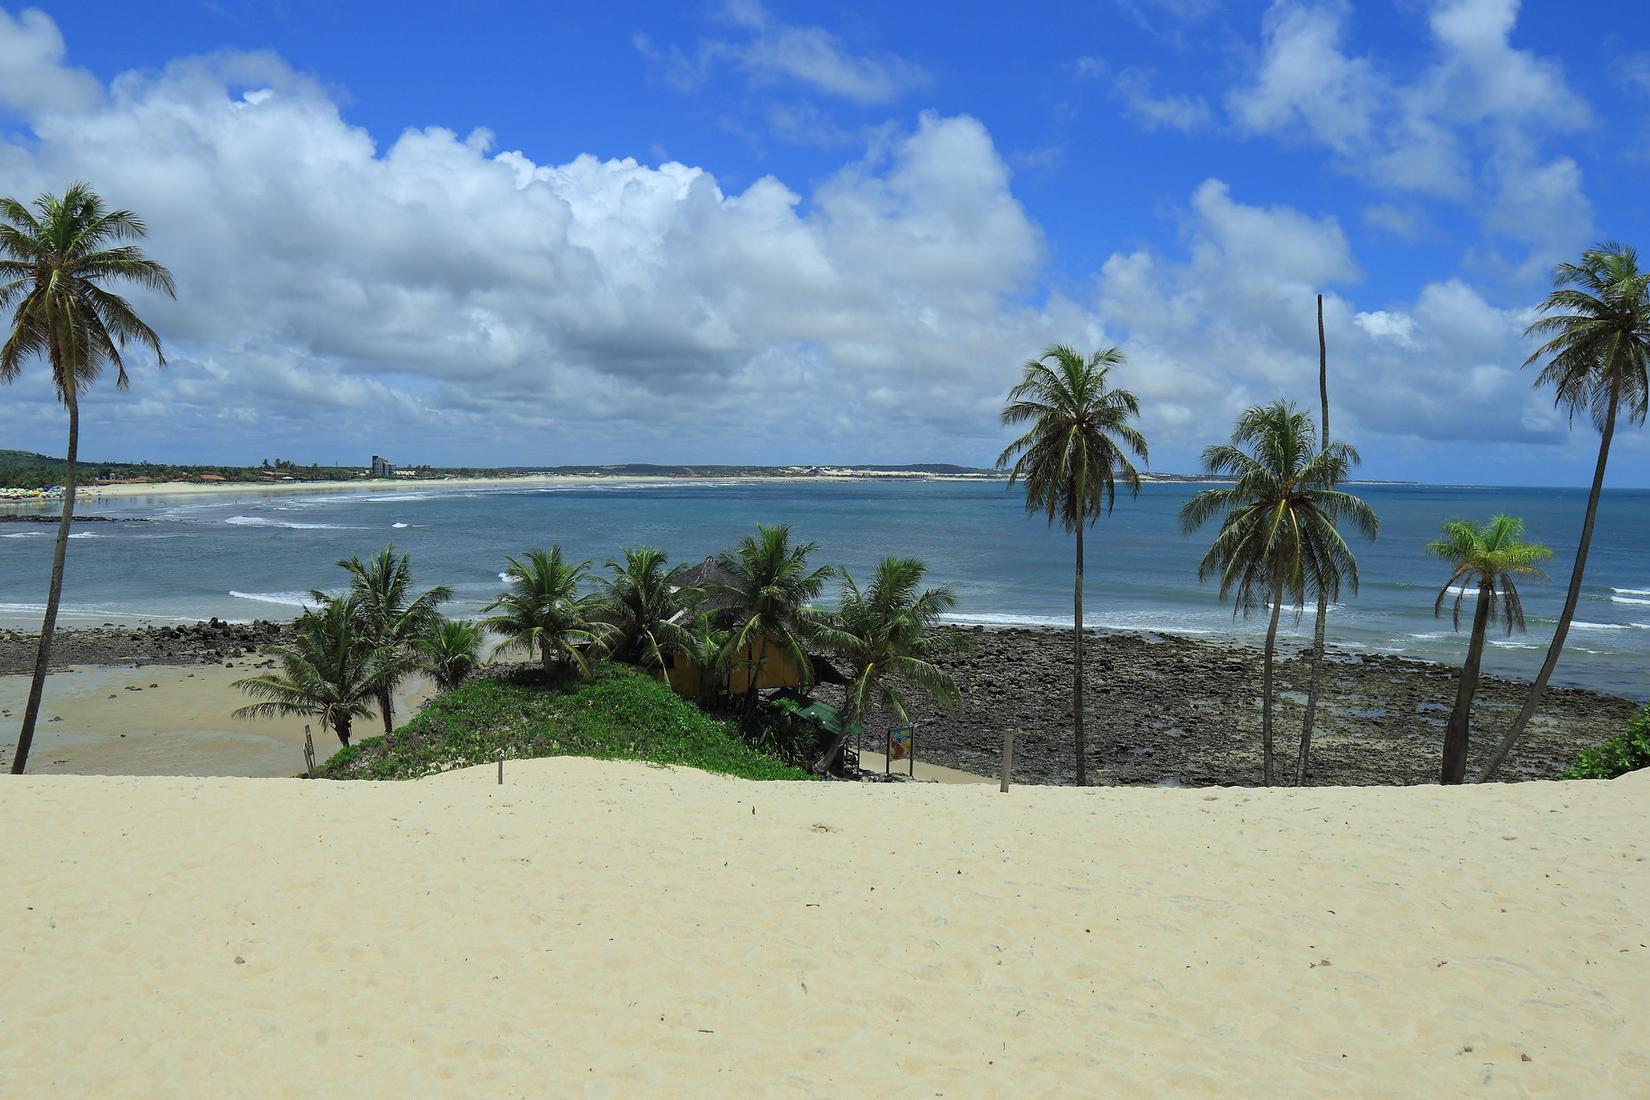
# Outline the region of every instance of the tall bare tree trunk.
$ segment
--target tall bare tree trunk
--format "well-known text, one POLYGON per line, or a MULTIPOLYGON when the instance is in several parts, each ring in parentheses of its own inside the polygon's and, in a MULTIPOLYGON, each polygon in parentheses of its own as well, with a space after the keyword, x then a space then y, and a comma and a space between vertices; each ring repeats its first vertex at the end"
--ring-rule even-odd
POLYGON ((1276 584, 1273 595, 1273 605, 1265 644, 1263 667, 1263 773, 1265 785, 1270 786, 1274 783, 1273 694, 1273 670, 1276 636, 1280 618, 1283 594, 1282 584, 1276 584))
MULTIPOLYGON (((1294 785, 1304 785, 1308 764, 1320 684, 1320 676, 1325 643, 1328 592, 1320 590, 1317 604, 1308 688, 1294 778, 1294 785)), ((1317 294, 1317 321, 1320 358, 1319 369, 1320 396, 1322 411, 1322 429, 1320 439, 1320 451, 1326 450, 1329 442, 1329 403, 1327 389, 1327 361, 1322 294, 1317 294)))
POLYGON ((1446 728, 1443 746, 1440 779, 1441 784, 1460 784, 1464 781, 1469 743, 1470 713, 1480 674, 1481 661, 1488 624, 1492 594, 1486 585, 1480 584, 1468 652, 1461 672, 1456 700, 1446 728))
POLYGON ((1529 723, 1561 654, 1579 599, 1586 561, 1589 552, 1619 405, 1619 385, 1613 384, 1582 530, 1566 598, 1543 664, 1515 721, 1490 757, 1481 781, 1486 782, 1492 780, 1529 723))
MULTIPOLYGON (((70 534, 76 494, 76 467, 78 444, 78 397, 71 377, 69 386, 62 391, 69 418, 69 429, 62 514, 55 543, 48 594, 37 651, 37 657, 11 770, 12 774, 23 774, 26 770, 43 694, 60 602, 66 559, 67 541, 70 534)), ((54 374, 60 379, 63 375, 54 355, 54 374)))
POLYGON ((1076 780, 1078 786, 1086 785, 1086 749, 1083 698, 1083 614, 1084 540, 1082 517, 1076 527, 1075 581, 1074 594, 1074 675, 1073 710, 1075 725, 1076 780))

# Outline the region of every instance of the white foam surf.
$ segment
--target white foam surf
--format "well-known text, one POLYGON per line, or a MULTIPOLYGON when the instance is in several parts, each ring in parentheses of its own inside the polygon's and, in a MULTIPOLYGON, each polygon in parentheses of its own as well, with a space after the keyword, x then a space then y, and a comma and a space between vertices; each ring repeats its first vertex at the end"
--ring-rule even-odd
POLYGON ((308 592, 244 592, 230 589, 228 594, 235 598, 257 602, 304 608, 310 608, 316 606, 315 602, 308 592))
POLYGON ((1611 602, 1619 604, 1647 606, 1650 606, 1650 599, 1642 598, 1637 598, 1619 595, 1615 595, 1611 597, 1611 602))
POLYGON ((223 521, 227 524, 238 526, 283 528, 292 529, 357 529, 344 525, 321 523, 309 523, 294 521, 275 520, 264 517, 236 515, 223 521))

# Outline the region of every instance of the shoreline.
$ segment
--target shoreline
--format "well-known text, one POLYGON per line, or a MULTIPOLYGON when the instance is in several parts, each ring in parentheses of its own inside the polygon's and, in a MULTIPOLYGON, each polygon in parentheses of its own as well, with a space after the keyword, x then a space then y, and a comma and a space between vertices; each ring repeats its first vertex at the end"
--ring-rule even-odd
MULTIPOLYGON (((1260 783, 1260 648, 1237 642, 1168 634, 1086 632, 1085 693, 1092 780, 1101 784, 1211 786, 1260 783)), ((915 707, 918 763, 986 777, 998 774, 1003 730, 1014 729, 1016 782, 1059 785, 1072 782, 1070 631, 1048 628, 948 626, 943 629, 970 649, 939 662, 959 680, 964 702, 959 712, 947 716, 920 702, 915 707)), ((1309 785, 1397 785, 1435 782, 1443 726, 1453 700, 1456 670, 1441 664, 1392 655, 1331 649, 1325 661, 1309 785)), ((162 670, 177 681, 203 666, 249 666, 264 659, 260 649, 284 636, 285 626, 268 620, 244 626, 224 622, 153 628, 64 628, 54 644, 54 669, 147 670, 157 684, 162 670)), ((1503 772, 1507 780, 1552 779, 1573 764, 1576 752, 1618 732, 1641 705, 1633 700, 1578 688, 1551 687, 1526 739, 1503 772)), ((1276 733, 1280 777, 1292 773, 1307 664, 1297 646, 1282 646, 1277 660, 1276 733)), ((1521 703, 1528 684, 1485 675, 1474 712, 1471 771, 1521 703)), ((0 692, 19 695, 32 667, 36 633, 0 630, 0 692)), ((51 679, 40 729, 71 732, 79 720, 72 700, 56 707, 51 679), (67 725, 47 726, 49 714, 61 717, 67 725)), ((199 705, 224 715, 243 702, 237 693, 221 693, 199 705)), ((872 721, 864 748, 875 753, 884 724, 872 721)), ((815 695, 834 704, 841 690, 822 685, 815 695)), ((102 772, 95 759, 82 757, 81 766, 102 772)), ((357 729, 364 738, 375 728, 369 720, 357 729)))

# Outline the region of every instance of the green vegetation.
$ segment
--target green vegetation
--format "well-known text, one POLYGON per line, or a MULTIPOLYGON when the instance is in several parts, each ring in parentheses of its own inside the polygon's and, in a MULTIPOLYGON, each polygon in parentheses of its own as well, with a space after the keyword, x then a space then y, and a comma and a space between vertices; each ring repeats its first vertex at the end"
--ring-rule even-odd
POLYGON ((845 747, 850 727, 863 722, 868 709, 876 707, 907 723, 909 718, 905 694, 913 690, 925 693, 948 710, 961 703, 956 681, 931 661, 947 651, 946 642, 934 631, 942 614, 957 604, 951 588, 920 589, 927 570, 923 562, 909 558, 883 558, 869 587, 862 592, 846 568, 837 569, 842 589, 838 611, 825 615, 814 629, 813 640, 827 652, 848 662, 852 679, 847 688, 843 728, 814 763, 816 773, 828 770, 845 747))
POLYGON ((622 550, 622 559, 611 559, 605 564, 610 576, 600 579, 603 601, 602 616, 616 631, 609 650, 618 659, 652 669, 665 667, 667 652, 679 641, 681 632, 676 620, 697 593, 684 587, 683 578, 688 566, 669 567, 666 553, 654 547, 635 547, 622 550))
POLYGON ((1040 358, 1024 363, 1022 380, 1010 390, 1001 418, 1004 425, 1029 425, 1028 430, 1000 453, 996 466, 1009 469, 1009 486, 1023 481, 1028 514, 1045 513, 1051 527, 1057 520, 1065 530, 1075 533, 1073 706, 1077 785, 1086 785, 1086 754, 1083 700, 1083 622, 1084 528, 1112 509, 1118 480, 1138 496, 1141 478, 1129 455, 1146 462, 1149 448, 1143 435, 1129 421, 1139 417, 1139 402, 1129 390, 1109 388, 1109 371, 1125 361, 1118 347, 1095 352, 1087 361, 1070 345, 1050 345, 1040 358))
POLYGON ((827 567, 809 570, 808 557, 818 548, 816 543, 792 544, 789 525, 758 526, 757 536, 743 536, 733 549, 718 556, 717 561, 726 578, 706 584, 707 594, 722 599, 732 612, 734 624, 724 647, 723 668, 728 668, 748 654, 751 664, 744 708, 747 719, 753 711, 761 673, 772 651, 787 655, 800 671, 806 688, 812 665, 802 645, 814 623, 808 605, 818 595, 833 571, 827 567))
MULTIPOLYGON (((413 597, 414 582, 409 554, 395 555, 393 547, 388 545, 364 562, 355 555, 336 563, 351 575, 350 594, 357 600, 359 613, 358 629, 365 645, 378 652, 378 660, 384 674, 377 688, 377 700, 386 733, 394 728, 393 692, 402 680, 417 667, 415 643, 431 634, 440 622, 439 605, 451 599, 451 589, 441 585, 413 597)), ((311 593, 319 602, 326 599, 325 593, 311 593)))
POLYGON ((316 770, 319 777, 337 779, 411 779, 461 767, 496 762, 501 751, 510 759, 574 755, 688 766, 754 780, 798 780, 810 778, 805 771, 784 764, 744 743, 732 723, 709 717, 652 677, 622 666, 598 662, 587 681, 567 676, 552 682, 537 672, 474 680, 445 695, 393 733, 360 742, 339 752, 316 770))
POLYGON ((1650 767, 1650 704, 1632 719, 1622 733, 1608 739, 1596 749, 1583 750, 1578 756, 1576 764, 1560 777, 1566 779, 1610 779, 1629 772, 1650 767))
POLYGON ((468 621, 441 619, 413 642, 415 657, 420 668, 430 676, 440 691, 449 691, 466 681, 479 666, 483 632, 477 624, 468 621))
POLYGON ((614 630, 601 619, 603 604, 599 595, 580 592, 591 564, 588 560, 575 565, 564 562, 559 544, 547 551, 531 548, 522 559, 508 558, 506 574, 510 588, 485 609, 495 613, 481 622, 483 627, 504 635, 500 650, 520 649, 539 656, 545 673, 553 676, 563 664, 573 666, 582 677, 591 674, 586 648, 600 650, 614 630))
POLYGON ((1590 416, 1601 433, 1598 456, 1568 590, 1545 658, 1520 712, 1487 763, 1484 779, 1491 780, 1526 728, 1563 650, 1579 600, 1608 459, 1619 415, 1624 412, 1630 424, 1643 425, 1650 411, 1650 272, 1640 272, 1635 248, 1608 241, 1584 252, 1579 263, 1561 263, 1555 270, 1556 289, 1536 308, 1546 315, 1529 324, 1525 334, 1546 339, 1526 360, 1525 367, 1546 360, 1535 385, 1555 388, 1555 403, 1568 412, 1572 422, 1579 413, 1590 416))
POLYGON ((261 701, 236 710, 236 718, 312 717, 336 734, 343 746, 349 746, 354 719, 370 717, 385 685, 410 671, 409 659, 389 649, 374 645, 365 611, 358 597, 323 597, 318 607, 307 609, 297 622, 294 642, 272 648, 279 670, 273 673, 241 679, 232 686, 261 701))
POLYGON ((1271 608, 1264 650, 1262 697, 1263 776, 1266 786, 1274 783, 1273 674, 1277 629, 1284 602, 1303 610, 1308 594, 1326 592, 1333 601, 1344 582, 1356 593, 1358 582, 1357 561, 1335 526, 1343 516, 1368 537, 1375 538, 1379 522, 1367 502, 1337 489, 1359 457, 1349 444, 1337 442, 1320 449, 1309 416, 1286 401, 1248 408, 1239 418, 1229 443, 1207 447, 1203 462, 1210 473, 1235 477, 1233 486, 1200 491, 1180 510, 1183 529, 1190 534, 1217 516, 1224 516, 1218 535, 1198 567, 1199 580, 1219 576, 1221 598, 1234 600, 1234 614, 1248 615, 1257 608, 1271 608))
POLYGON ((49 365, 54 390, 68 414, 67 448, 62 481, 64 492, 35 667, 12 766, 13 774, 24 773, 36 726, 60 603, 67 546, 74 509, 79 435, 79 400, 109 365, 115 368, 117 390, 129 385, 123 355, 129 343, 152 349, 158 365, 165 365, 159 337, 109 285, 123 282, 175 298, 172 275, 131 242, 146 236, 145 222, 130 210, 113 210, 85 183, 74 183, 60 196, 42 193, 29 207, 11 197, 0 198, 0 311, 13 310, 5 340, 0 347, 0 382, 14 382, 26 363, 39 358, 49 365))
POLYGON ((1469 582, 1476 585, 1476 603, 1468 651, 1458 685, 1457 698, 1446 728, 1440 780, 1444 785, 1464 782, 1469 736, 1470 713, 1477 686, 1487 626, 1499 607, 1508 633, 1524 629, 1524 616, 1515 578, 1522 576, 1546 578, 1537 563, 1552 556, 1552 551, 1543 545, 1523 542, 1524 526, 1521 519, 1499 514, 1483 526, 1467 520, 1445 522, 1443 539, 1428 543, 1427 552, 1453 565, 1452 572, 1435 601, 1435 615, 1441 615, 1445 600, 1453 593, 1453 627, 1459 632, 1462 602, 1467 598, 1469 582))

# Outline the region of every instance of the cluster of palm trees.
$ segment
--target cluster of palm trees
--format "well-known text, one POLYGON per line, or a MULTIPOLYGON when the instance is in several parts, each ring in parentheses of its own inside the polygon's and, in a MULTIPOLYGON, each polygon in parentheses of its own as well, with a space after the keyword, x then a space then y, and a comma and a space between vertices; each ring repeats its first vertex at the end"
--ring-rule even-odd
MULTIPOLYGON (((848 666, 844 729, 877 711, 901 723, 909 720, 909 695, 919 691, 947 708, 958 703, 956 682, 933 661, 945 652, 948 641, 934 629, 956 600, 949 587, 923 588, 927 566, 914 558, 884 557, 864 590, 844 566, 812 566, 817 543, 794 541, 788 525, 761 526, 715 558, 712 571, 669 562, 665 552, 653 547, 627 548, 606 563, 606 576, 591 577, 591 561, 568 562, 557 545, 509 559, 508 590, 491 605, 480 626, 501 636, 501 648, 537 655, 548 674, 568 670, 588 676, 592 658, 603 656, 651 670, 680 668, 697 683, 697 703, 708 708, 721 701, 733 672, 744 672, 739 710, 747 720, 754 714, 763 670, 776 660, 795 670, 801 687, 813 686, 812 648, 848 666), (837 610, 814 606, 832 578, 841 586, 837 610)), ((845 745, 840 739, 826 746, 812 765, 817 772, 831 770, 845 745)))
MULTIPOLYGON (((687 565, 671 566, 663 551, 650 547, 627 548, 595 576, 590 561, 569 562, 558 545, 507 558, 506 588, 476 622, 442 618, 438 608, 452 596, 444 585, 415 595, 410 558, 387 547, 365 562, 353 557, 338 563, 351 576, 348 590, 338 595, 312 591, 313 605, 298 619, 294 641, 274 648, 275 672, 236 681, 236 687, 259 700, 235 712, 244 717, 305 716, 315 719, 349 745, 354 721, 378 712, 388 733, 394 725, 393 692, 413 672, 427 672, 443 691, 459 685, 478 666, 485 634, 496 635, 499 651, 530 654, 550 677, 591 675, 593 661, 604 657, 652 670, 689 669, 697 679, 699 704, 714 705, 736 667, 748 671, 741 710, 751 716, 764 665, 783 656, 806 688, 812 681, 811 647, 849 666, 845 728, 876 712, 907 722, 909 693, 922 691, 947 708, 958 701, 957 685, 933 660, 946 651, 947 640, 934 630, 956 599, 948 587, 923 588, 926 566, 913 558, 884 558, 863 590, 845 567, 811 567, 815 544, 793 542, 789 526, 762 526, 715 559, 716 568, 692 584, 687 565), (825 610, 813 604, 833 577, 840 582, 840 608, 825 610)), ((844 749, 839 739, 813 762, 817 771, 829 771, 844 749)))
MULTIPOLYGON (((1268 786, 1276 780, 1273 726, 1273 668, 1278 624, 1285 606, 1302 615, 1310 599, 1318 604, 1311 674, 1293 781, 1302 784, 1307 773, 1327 610, 1343 588, 1358 591, 1357 561, 1339 529, 1342 521, 1370 539, 1378 535, 1379 521, 1367 502, 1339 488, 1360 459, 1355 448, 1330 439, 1322 296, 1318 300, 1322 433, 1316 433, 1308 415, 1284 400, 1252 407, 1241 413, 1229 442, 1205 449, 1203 468, 1230 483, 1198 492, 1181 510, 1181 523, 1188 535, 1219 516, 1221 527, 1198 568, 1199 580, 1218 579, 1222 599, 1232 599, 1235 615, 1261 610, 1269 614, 1262 673, 1262 773, 1268 786)), ((1642 426, 1650 409, 1650 273, 1640 271, 1634 248, 1608 242, 1555 269, 1556 289, 1544 299, 1526 335, 1546 338, 1525 363, 1543 366, 1535 385, 1554 388, 1558 407, 1591 417, 1600 431, 1600 446, 1572 575, 1549 649, 1520 713, 1492 754, 1483 778, 1492 778, 1525 729, 1559 658, 1578 602, 1611 443, 1620 418, 1642 426)), ((1003 424, 1027 428, 997 459, 1014 485, 1023 483, 1027 509, 1076 534, 1073 707, 1077 783, 1086 783, 1082 656, 1083 530, 1113 507, 1118 483, 1138 495, 1141 478, 1132 460, 1148 458, 1147 442, 1131 423, 1140 407, 1132 392, 1110 387, 1109 373, 1125 359, 1116 347, 1085 357, 1068 345, 1053 345, 1027 363, 1002 412, 1003 424)), ((1440 775, 1445 784, 1464 781, 1471 707, 1488 624, 1499 612, 1508 632, 1524 627, 1516 579, 1542 576, 1538 563, 1552 554, 1545 546, 1524 542, 1522 521, 1499 515, 1485 525, 1453 520, 1427 551, 1452 564, 1452 574, 1434 607, 1439 615, 1450 592, 1456 592, 1455 623, 1468 585, 1476 585, 1477 606, 1455 706, 1447 725, 1440 775)))
POLYGON ((394 728, 394 692, 412 673, 427 673, 440 690, 452 690, 479 666, 482 632, 475 623, 443 618, 438 608, 452 596, 449 589, 440 585, 415 596, 410 557, 387 547, 365 561, 353 556, 337 563, 351 575, 348 589, 341 594, 311 591, 312 605, 295 622, 293 641, 274 647, 275 672, 239 680, 233 685, 258 701, 235 711, 237 718, 312 717, 349 747, 355 721, 379 713, 386 734, 394 728))

